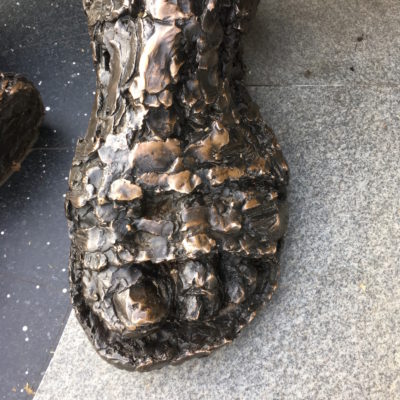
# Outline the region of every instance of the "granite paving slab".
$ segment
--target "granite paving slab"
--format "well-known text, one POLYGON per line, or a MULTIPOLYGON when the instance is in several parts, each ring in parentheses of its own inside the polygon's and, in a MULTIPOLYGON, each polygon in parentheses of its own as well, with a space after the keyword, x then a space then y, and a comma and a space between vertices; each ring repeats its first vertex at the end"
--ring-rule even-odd
POLYGON ((0 0, 0 70, 20 72, 32 81, 40 92, 46 109, 46 113, 38 140, 18 171, 0 188, 0 400, 32 399, 28 387, 36 390, 52 356, 71 309, 69 300, 67 270, 69 240, 63 206, 67 183, 65 179, 68 175, 77 138, 85 132, 92 106, 95 83, 85 16, 80 1, 48 0, 0 0))
MULTIPOLYGON (((33 150, 24 161, 21 167, 0 189, 0 372, 0 399, 5 400, 30 398, 23 389, 27 382, 33 387, 37 388, 48 365, 52 353, 55 349, 70 312, 67 269, 68 255, 66 250, 69 245, 63 208, 65 190, 67 186, 66 178, 72 158, 72 151, 67 149, 51 150, 45 148, 33 150)), ((42 131, 45 137, 47 132, 42 131)))
POLYGON ((246 81, 252 85, 354 85, 398 85, 400 74, 399 52, 400 40, 399 30, 400 22, 400 1, 394 0, 261 0, 257 14, 245 44, 246 62, 250 70, 246 81))

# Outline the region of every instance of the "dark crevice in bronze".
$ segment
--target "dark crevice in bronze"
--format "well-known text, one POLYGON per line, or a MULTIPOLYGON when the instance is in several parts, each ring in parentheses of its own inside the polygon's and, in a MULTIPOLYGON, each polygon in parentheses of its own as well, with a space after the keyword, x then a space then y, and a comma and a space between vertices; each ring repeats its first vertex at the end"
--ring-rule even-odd
POLYGON ((80 322, 100 355, 120 367, 142 371, 160 367, 168 363, 176 364, 194 356, 202 356, 233 340, 254 317, 257 309, 270 298, 277 286, 279 252, 287 221, 285 202, 288 168, 274 135, 262 120, 242 81, 244 70, 240 49, 240 38, 256 8, 258 0, 141 0, 84 0, 97 75, 96 99, 86 138, 79 141, 70 174, 66 205, 71 237, 70 279, 73 304, 80 322))
POLYGON ((44 109, 39 93, 34 87, 32 83, 20 75, 0 72, 0 186, 14 172, 20 170, 20 164, 28 153, 38 136, 40 123, 44 114, 44 109))

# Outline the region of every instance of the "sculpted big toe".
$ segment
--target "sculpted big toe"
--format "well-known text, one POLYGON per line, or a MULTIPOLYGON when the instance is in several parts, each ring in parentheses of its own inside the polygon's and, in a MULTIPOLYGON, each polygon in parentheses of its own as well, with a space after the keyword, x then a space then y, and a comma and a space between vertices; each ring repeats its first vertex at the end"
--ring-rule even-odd
POLYGON ((244 69, 239 48, 240 39, 257 5, 256 0, 85 0, 83 4, 87 15, 97 76, 96 99, 86 137, 78 142, 69 180, 66 208, 71 238, 70 279, 73 304, 80 322, 100 355, 119 366, 137 370, 157 368, 167 363, 176 364, 190 357, 204 355, 234 339, 243 327, 253 319, 256 311, 272 294, 276 287, 280 243, 286 228, 285 193, 288 180, 288 169, 272 131, 263 123, 257 107, 251 100, 242 82, 244 69))

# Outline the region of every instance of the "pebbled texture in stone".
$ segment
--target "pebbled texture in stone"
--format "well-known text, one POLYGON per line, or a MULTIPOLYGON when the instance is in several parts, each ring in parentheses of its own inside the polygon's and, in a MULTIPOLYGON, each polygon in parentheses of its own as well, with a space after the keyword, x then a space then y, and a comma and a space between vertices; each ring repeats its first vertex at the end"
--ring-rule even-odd
POLYGON ((70 174, 66 205, 71 237, 70 275, 72 300, 79 320, 100 355, 120 367, 139 370, 157 368, 167 363, 179 363, 190 357, 205 355, 234 339, 243 327, 253 319, 256 311, 272 294, 276 287, 280 243, 286 228, 285 202, 288 168, 274 135, 261 119, 258 108, 251 100, 242 82, 244 69, 239 50, 240 38, 258 2, 253 0, 161 1, 85 1, 83 3, 87 15, 97 76, 96 99, 87 135, 78 143, 70 174))
POLYGON ((9 73, 0 73, 0 185, 5 182, 12 173, 19 170, 21 163, 29 150, 38 137, 40 124, 44 114, 44 110, 41 98, 39 92, 34 88, 33 84, 21 75, 9 73))

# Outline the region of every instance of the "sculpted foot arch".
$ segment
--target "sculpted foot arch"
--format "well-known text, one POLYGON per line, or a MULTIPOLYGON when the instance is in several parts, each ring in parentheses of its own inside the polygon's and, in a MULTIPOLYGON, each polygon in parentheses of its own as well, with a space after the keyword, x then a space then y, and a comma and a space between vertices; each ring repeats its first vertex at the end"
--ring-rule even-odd
POLYGON ((168 363, 177 364, 190 357, 205 355, 234 339, 243 327, 253 319, 256 311, 272 294, 276 287, 280 243, 286 228, 285 194, 288 181, 288 168, 274 134, 263 122, 242 81, 244 68, 241 58, 239 43, 258 2, 254 0, 113 0, 85 0, 83 4, 87 15, 97 78, 96 98, 86 137, 78 142, 69 179, 66 207, 71 239, 70 276, 72 301, 79 320, 100 355, 120 367, 142 371, 160 367, 168 363))

